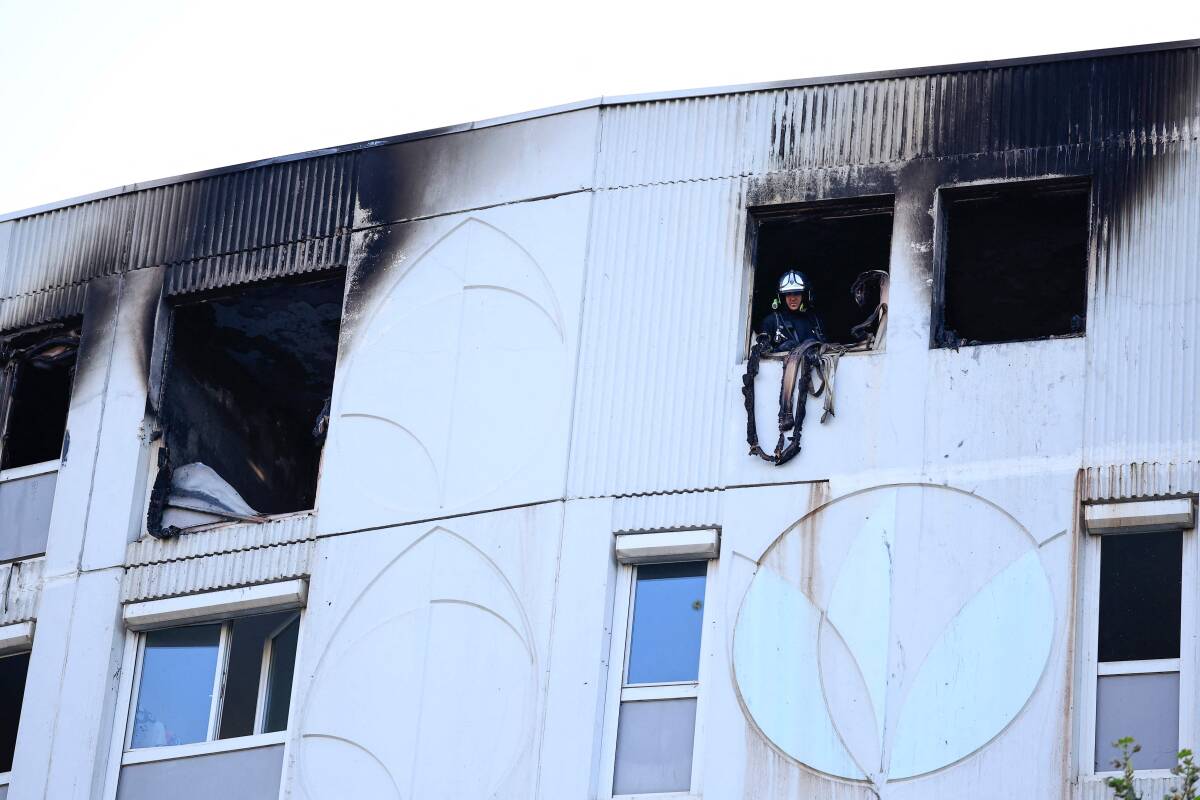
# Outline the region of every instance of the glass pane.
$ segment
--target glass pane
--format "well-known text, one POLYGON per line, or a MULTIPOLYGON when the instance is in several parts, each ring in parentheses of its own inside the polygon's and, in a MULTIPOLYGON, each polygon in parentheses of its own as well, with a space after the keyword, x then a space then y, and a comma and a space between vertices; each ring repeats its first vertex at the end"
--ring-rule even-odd
POLYGON ((1175 766, 1178 747, 1179 673, 1151 673, 1145 674, 1098 676, 1095 770, 1111 770, 1118 751, 1111 744, 1121 737, 1135 737, 1142 750, 1133 758, 1136 769, 1169 768, 1175 766))
POLYGON ((29 652, 16 655, 0 658, 0 772, 6 772, 11 770, 29 662, 29 652))
POLYGON ((207 737, 221 626, 217 623, 156 631, 146 634, 141 677, 138 692, 131 748, 139 748, 181 744, 204 741, 207 737))
POLYGON ((1176 658, 1180 656, 1182 535, 1179 531, 1148 534, 1107 535, 1102 538, 1098 652, 1100 661, 1114 661, 1176 658))
POLYGON ((627 683, 631 684, 697 680, 698 671, 705 585, 706 562, 641 566, 637 568, 632 630, 628 660, 627 683))
POLYGON ((298 638, 299 616, 275 637, 270 667, 264 732, 269 732, 285 730, 288 722, 288 716, 298 638))
POLYGON ((281 612, 239 618, 231 623, 229 650, 218 738, 222 739, 253 734, 258 701, 264 649, 269 637, 282 625, 293 612, 281 612))
POLYGON ((616 748, 613 793, 618 794, 688 791, 690 787, 696 706, 696 699, 625 702, 621 703, 616 748))

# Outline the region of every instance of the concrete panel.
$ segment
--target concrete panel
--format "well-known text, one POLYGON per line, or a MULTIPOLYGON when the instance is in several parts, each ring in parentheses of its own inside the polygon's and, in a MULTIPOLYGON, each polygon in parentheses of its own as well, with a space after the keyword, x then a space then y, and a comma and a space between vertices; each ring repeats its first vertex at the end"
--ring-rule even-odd
POLYGON ((574 382, 589 196, 576 196, 397 226, 363 238, 352 274, 318 501, 318 531, 328 533, 562 498, 574 382))
POLYGON ((0 561, 7 561, 45 553, 57 479, 57 471, 16 479, 0 483, 0 529, 5 533, 0 538, 0 561))
POLYGON ((529 798, 534 792, 556 572, 563 521, 562 502, 320 540, 317 561, 321 566, 312 579, 296 677, 292 731, 295 766, 285 779, 293 797, 461 798, 466 797, 529 798))
POLYGON ((116 800, 157 800, 165 796, 178 800, 274 800, 278 796, 284 749, 283 744, 265 747, 130 765, 121 769, 116 800))
POLYGON ((579 191, 591 186, 597 145, 598 109, 588 109, 438 137, 426 138, 365 151, 359 156, 359 184, 353 227, 358 228, 579 191))
POLYGON ((14 763, 19 764, 20 776, 12 788, 11 800, 28 800, 51 797, 63 800, 87 800, 101 796, 114 722, 116 693, 125 634, 120 622, 120 567, 78 575, 47 579, 42 589, 38 627, 54 634, 37 637, 32 651, 14 763))
POLYGON ((612 602, 615 585, 615 564, 611 555, 609 522, 614 502, 609 499, 567 501, 555 604, 561 611, 555 617, 546 688, 547 701, 539 763, 577 765, 571 769, 541 769, 537 797, 541 800, 591 797, 596 786, 601 744, 600 728, 603 717, 612 602))

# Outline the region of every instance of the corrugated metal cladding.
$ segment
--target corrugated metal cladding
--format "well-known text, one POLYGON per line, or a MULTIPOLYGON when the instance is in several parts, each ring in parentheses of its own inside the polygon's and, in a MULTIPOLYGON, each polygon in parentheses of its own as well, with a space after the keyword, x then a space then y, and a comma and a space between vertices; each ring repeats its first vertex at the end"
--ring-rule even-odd
MULTIPOLYGON (((1095 172, 1105 177, 1096 186, 1098 234, 1095 283, 1088 324, 1089 366, 1086 391, 1085 459, 1088 466, 1143 462, 1183 465, 1200 461, 1200 426, 1194 405, 1200 393, 1196 348, 1200 345, 1200 171, 1200 144, 1193 140, 1163 145, 1138 144, 1113 149, 1095 172)), ((1195 472, 1177 466, 1168 483, 1180 491, 1200 491, 1195 472)), ((1151 476, 1160 488, 1163 478, 1155 471, 1131 470, 1128 476, 1151 476)))
POLYGON ((44 568, 44 558, 37 558, 0 565, 0 625, 5 625, 32 620, 36 618, 41 581, 44 568))
POLYGON ((314 515, 301 514, 263 522, 225 526, 197 535, 188 535, 165 539, 158 539, 147 536, 129 544, 126 553, 126 566, 132 566, 180 560, 210 555, 254 549, 314 539, 314 515))
POLYGON ((86 288, 86 284, 80 283, 0 300, 0 330, 8 330, 81 315, 83 311, 86 288))
MULTIPOLYGON (((1138 796, 1148 798, 1168 797, 1171 793, 1178 790, 1180 784, 1177 779, 1171 776, 1156 776, 1154 777, 1135 777, 1134 783, 1138 796)), ((1111 800, 1114 792, 1099 778, 1089 778, 1080 783, 1079 790, 1080 800, 1111 800)))
POLYGON ((667 529, 717 527, 721 526, 721 491, 703 491, 616 498, 613 504, 612 527, 613 532, 662 530, 667 529))
POLYGON ((236 552, 218 554, 161 563, 145 564, 127 568, 122 583, 122 602, 131 602, 276 581, 309 575, 313 541, 301 541, 291 543, 236 552))
MULTIPOLYGON (((345 265, 354 194, 356 153, 350 153, 304 159, 177 183, 33 215, 0 224, 0 297, 10 298, 33 294, 49 288, 75 286, 92 278, 150 266, 170 265, 169 291, 180 293, 283 275, 345 265)), ((13 312, 5 314, 5 323, 29 324, 31 317, 13 312)))
POLYGON ((727 381, 738 344, 744 222, 739 180, 722 180, 662 185, 597 193, 594 206, 568 491, 572 497, 718 487, 721 450, 725 420, 727 381))
POLYGON ((803 87, 781 90, 630 104, 605 110, 597 183, 604 188, 790 170, 906 161, 914 159, 1115 141, 1164 141, 1192 138, 1200 125, 1200 50, 1191 49, 803 87))

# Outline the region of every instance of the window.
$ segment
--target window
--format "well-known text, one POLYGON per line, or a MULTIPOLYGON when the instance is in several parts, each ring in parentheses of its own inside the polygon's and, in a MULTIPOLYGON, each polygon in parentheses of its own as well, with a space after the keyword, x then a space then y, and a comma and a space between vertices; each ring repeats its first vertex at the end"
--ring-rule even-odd
POLYGON ((253 521, 267 515, 304 511, 313 507, 332 389, 345 276, 314 281, 275 283, 239 288, 236 293, 177 303, 171 311, 171 331, 164 356, 158 420, 163 436, 146 528, 154 534, 230 520, 253 521))
POLYGON ((141 635, 127 745, 128 750, 190 744, 286 730, 299 625, 299 612, 285 611, 238 618, 230 621, 153 630, 141 635))
POLYGON ((1193 498, 1179 497, 1085 505, 1082 513, 1088 534, 1084 543, 1081 574, 1080 685, 1079 769, 1084 779, 1101 783, 1118 754, 1112 743, 1123 737, 1134 737, 1142 748, 1133 760, 1136 770, 1160 776, 1176 764, 1176 752, 1200 739, 1200 722, 1191 700, 1196 692, 1196 619, 1195 596, 1198 555, 1194 536, 1195 506, 1193 498))
POLYGON ((1106 772, 1117 754, 1111 743, 1122 737, 1134 736, 1142 747, 1135 763, 1141 769, 1170 769, 1180 746, 1181 605, 1183 576, 1183 533, 1172 532, 1101 536, 1098 611, 1097 668, 1095 708, 1096 730, 1094 768, 1106 772))
POLYGON ((0 478, 0 562, 44 554, 60 459, 63 450, 79 337, 79 324, 74 322, 48 326, 13 334, 0 339, 0 358, 4 365, 0 380, 0 478))
POLYGON ((1028 181, 940 190, 941 219, 939 229, 940 276, 934 297, 933 345, 944 347, 1029 340, 1081 334, 1085 328, 1087 255, 1089 228, 1089 181, 1074 180, 1028 181))
POLYGON ((753 276, 750 305, 751 341, 772 309, 781 275, 792 268, 803 272, 812 285, 812 302, 828 341, 850 345, 860 340, 851 330, 867 319, 885 297, 885 276, 889 269, 894 199, 889 196, 861 198, 849 201, 815 203, 753 212, 751 229, 753 238, 753 276), (855 299, 855 282, 865 273, 861 288, 861 304, 855 299))
POLYGON ((607 792, 616 797, 664 793, 687 793, 693 790, 696 772, 694 762, 703 662, 701 657, 706 616, 705 600, 710 561, 691 561, 670 563, 647 563, 623 567, 614 616, 620 623, 614 626, 605 750, 607 792))
POLYGON ((0 468, 7 470, 59 459, 63 445, 80 333, 78 322, 74 322, 40 328, 11 335, 0 341, 0 352, 4 361, 3 384, 3 437, 0 443, 0 468))
POLYGON ((25 652, 11 655, 0 655, 0 785, 7 783, 6 775, 12 768, 30 654, 25 652))

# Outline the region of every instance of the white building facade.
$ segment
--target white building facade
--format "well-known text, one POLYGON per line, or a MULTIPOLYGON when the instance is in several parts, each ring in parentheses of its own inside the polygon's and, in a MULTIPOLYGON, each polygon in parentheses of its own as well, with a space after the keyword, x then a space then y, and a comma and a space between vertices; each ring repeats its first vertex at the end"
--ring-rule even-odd
MULTIPOLYGON (((1200 486, 1200 141, 1200 42, 1128 50, 595 102, 163 181, 0 218, 0 327, 7 338, 4 459, 0 479, 0 675, 12 744, 0 798, 566 798, 1102 798, 1112 739, 1137 735, 1146 797, 1166 792, 1174 749, 1200 744, 1200 568, 1193 509, 1200 486), (748 454, 742 376, 767 289, 786 262, 833 287, 837 262, 886 272, 886 324, 872 347, 840 358, 829 419, 810 398, 799 456, 779 467, 748 454), (59 369, 65 422, 54 427, 54 383, 59 369)), ((765 451, 775 438, 780 362, 762 362, 755 415, 765 451)), ((840 291, 813 298, 831 314, 840 291)))

